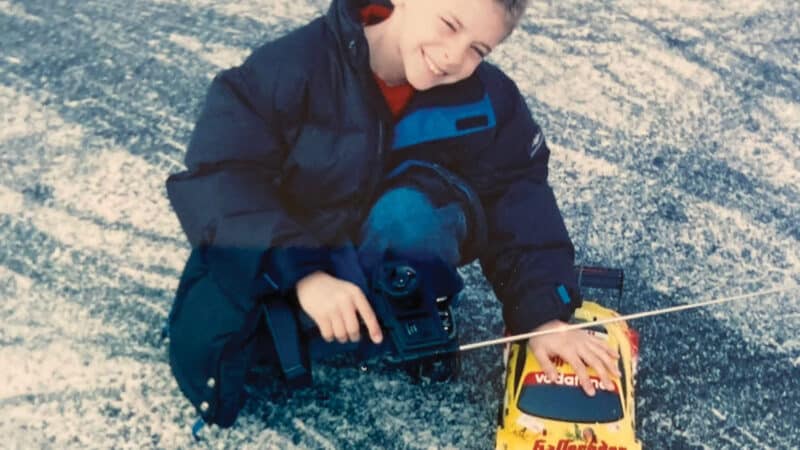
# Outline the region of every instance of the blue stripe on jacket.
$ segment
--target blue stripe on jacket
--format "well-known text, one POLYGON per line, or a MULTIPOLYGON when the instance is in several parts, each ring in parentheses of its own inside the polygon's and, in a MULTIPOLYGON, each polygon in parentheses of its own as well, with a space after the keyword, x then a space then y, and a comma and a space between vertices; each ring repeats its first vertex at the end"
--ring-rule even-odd
POLYGON ((456 137, 481 131, 492 128, 496 126, 496 119, 488 93, 480 100, 473 103, 455 106, 426 108, 414 111, 405 116, 395 125, 393 149, 399 149, 426 142, 456 137))

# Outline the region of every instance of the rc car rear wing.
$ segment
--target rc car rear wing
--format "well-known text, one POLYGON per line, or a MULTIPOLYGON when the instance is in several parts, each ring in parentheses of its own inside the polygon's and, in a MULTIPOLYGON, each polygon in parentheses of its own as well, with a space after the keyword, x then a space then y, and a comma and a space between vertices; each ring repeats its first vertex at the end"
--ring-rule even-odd
POLYGON ((624 280, 624 272, 622 269, 593 266, 579 265, 575 267, 578 278, 578 283, 581 289, 587 288, 600 289, 613 289, 617 291, 617 310, 620 311, 624 280))

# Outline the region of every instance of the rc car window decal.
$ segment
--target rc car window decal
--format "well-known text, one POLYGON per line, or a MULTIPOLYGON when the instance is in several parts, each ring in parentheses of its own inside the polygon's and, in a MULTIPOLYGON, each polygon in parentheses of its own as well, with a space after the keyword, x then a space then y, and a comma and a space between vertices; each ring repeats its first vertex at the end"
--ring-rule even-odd
POLYGON ((598 390, 594 397, 589 397, 577 386, 572 386, 553 384, 532 384, 523 386, 517 405, 520 410, 527 414, 543 418, 581 423, 606 423, 620 420, 623 416, 623 411, 619 393, 610 391, 598 390))

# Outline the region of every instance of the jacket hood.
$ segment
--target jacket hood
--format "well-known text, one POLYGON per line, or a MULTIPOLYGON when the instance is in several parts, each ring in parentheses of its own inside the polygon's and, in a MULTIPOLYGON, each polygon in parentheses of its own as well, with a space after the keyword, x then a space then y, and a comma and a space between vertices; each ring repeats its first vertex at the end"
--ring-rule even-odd
POLYGON ((359 13, 360 9, 372 4, 380 5, 392 8, 391 0, 332 0, 331 5, 325 17, 325 21, 334 37, 338 51, 346 62, 354 71, 368 96, 368 101, 372 106, 373 110, 387 122, 391 121, 391 114, 376 83, 372 76, 369 58, 369 47, 359 13))
POLYGON ((360 20, 358 10, 371 4, 377 4, 391 8, 392 4, 390 0, 332 0, 331 4, 325 19, 336 38, 339 46, 343 53, 349 54, 353 62, 357 62, 362 57, 368 54, 368 47, 364 33, 362 24, 360 20))

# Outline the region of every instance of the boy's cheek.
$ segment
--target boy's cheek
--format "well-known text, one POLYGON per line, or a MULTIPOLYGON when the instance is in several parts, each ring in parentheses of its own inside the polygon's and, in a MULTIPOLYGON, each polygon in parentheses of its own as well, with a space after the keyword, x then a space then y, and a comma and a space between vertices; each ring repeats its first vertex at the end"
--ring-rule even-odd
POLYGON ((466 68, 464 70, 462 79, 468 78, 470 76, 474 73, 481 61, 480 59, 476 60, 473 60, 468 63, 466 68))

